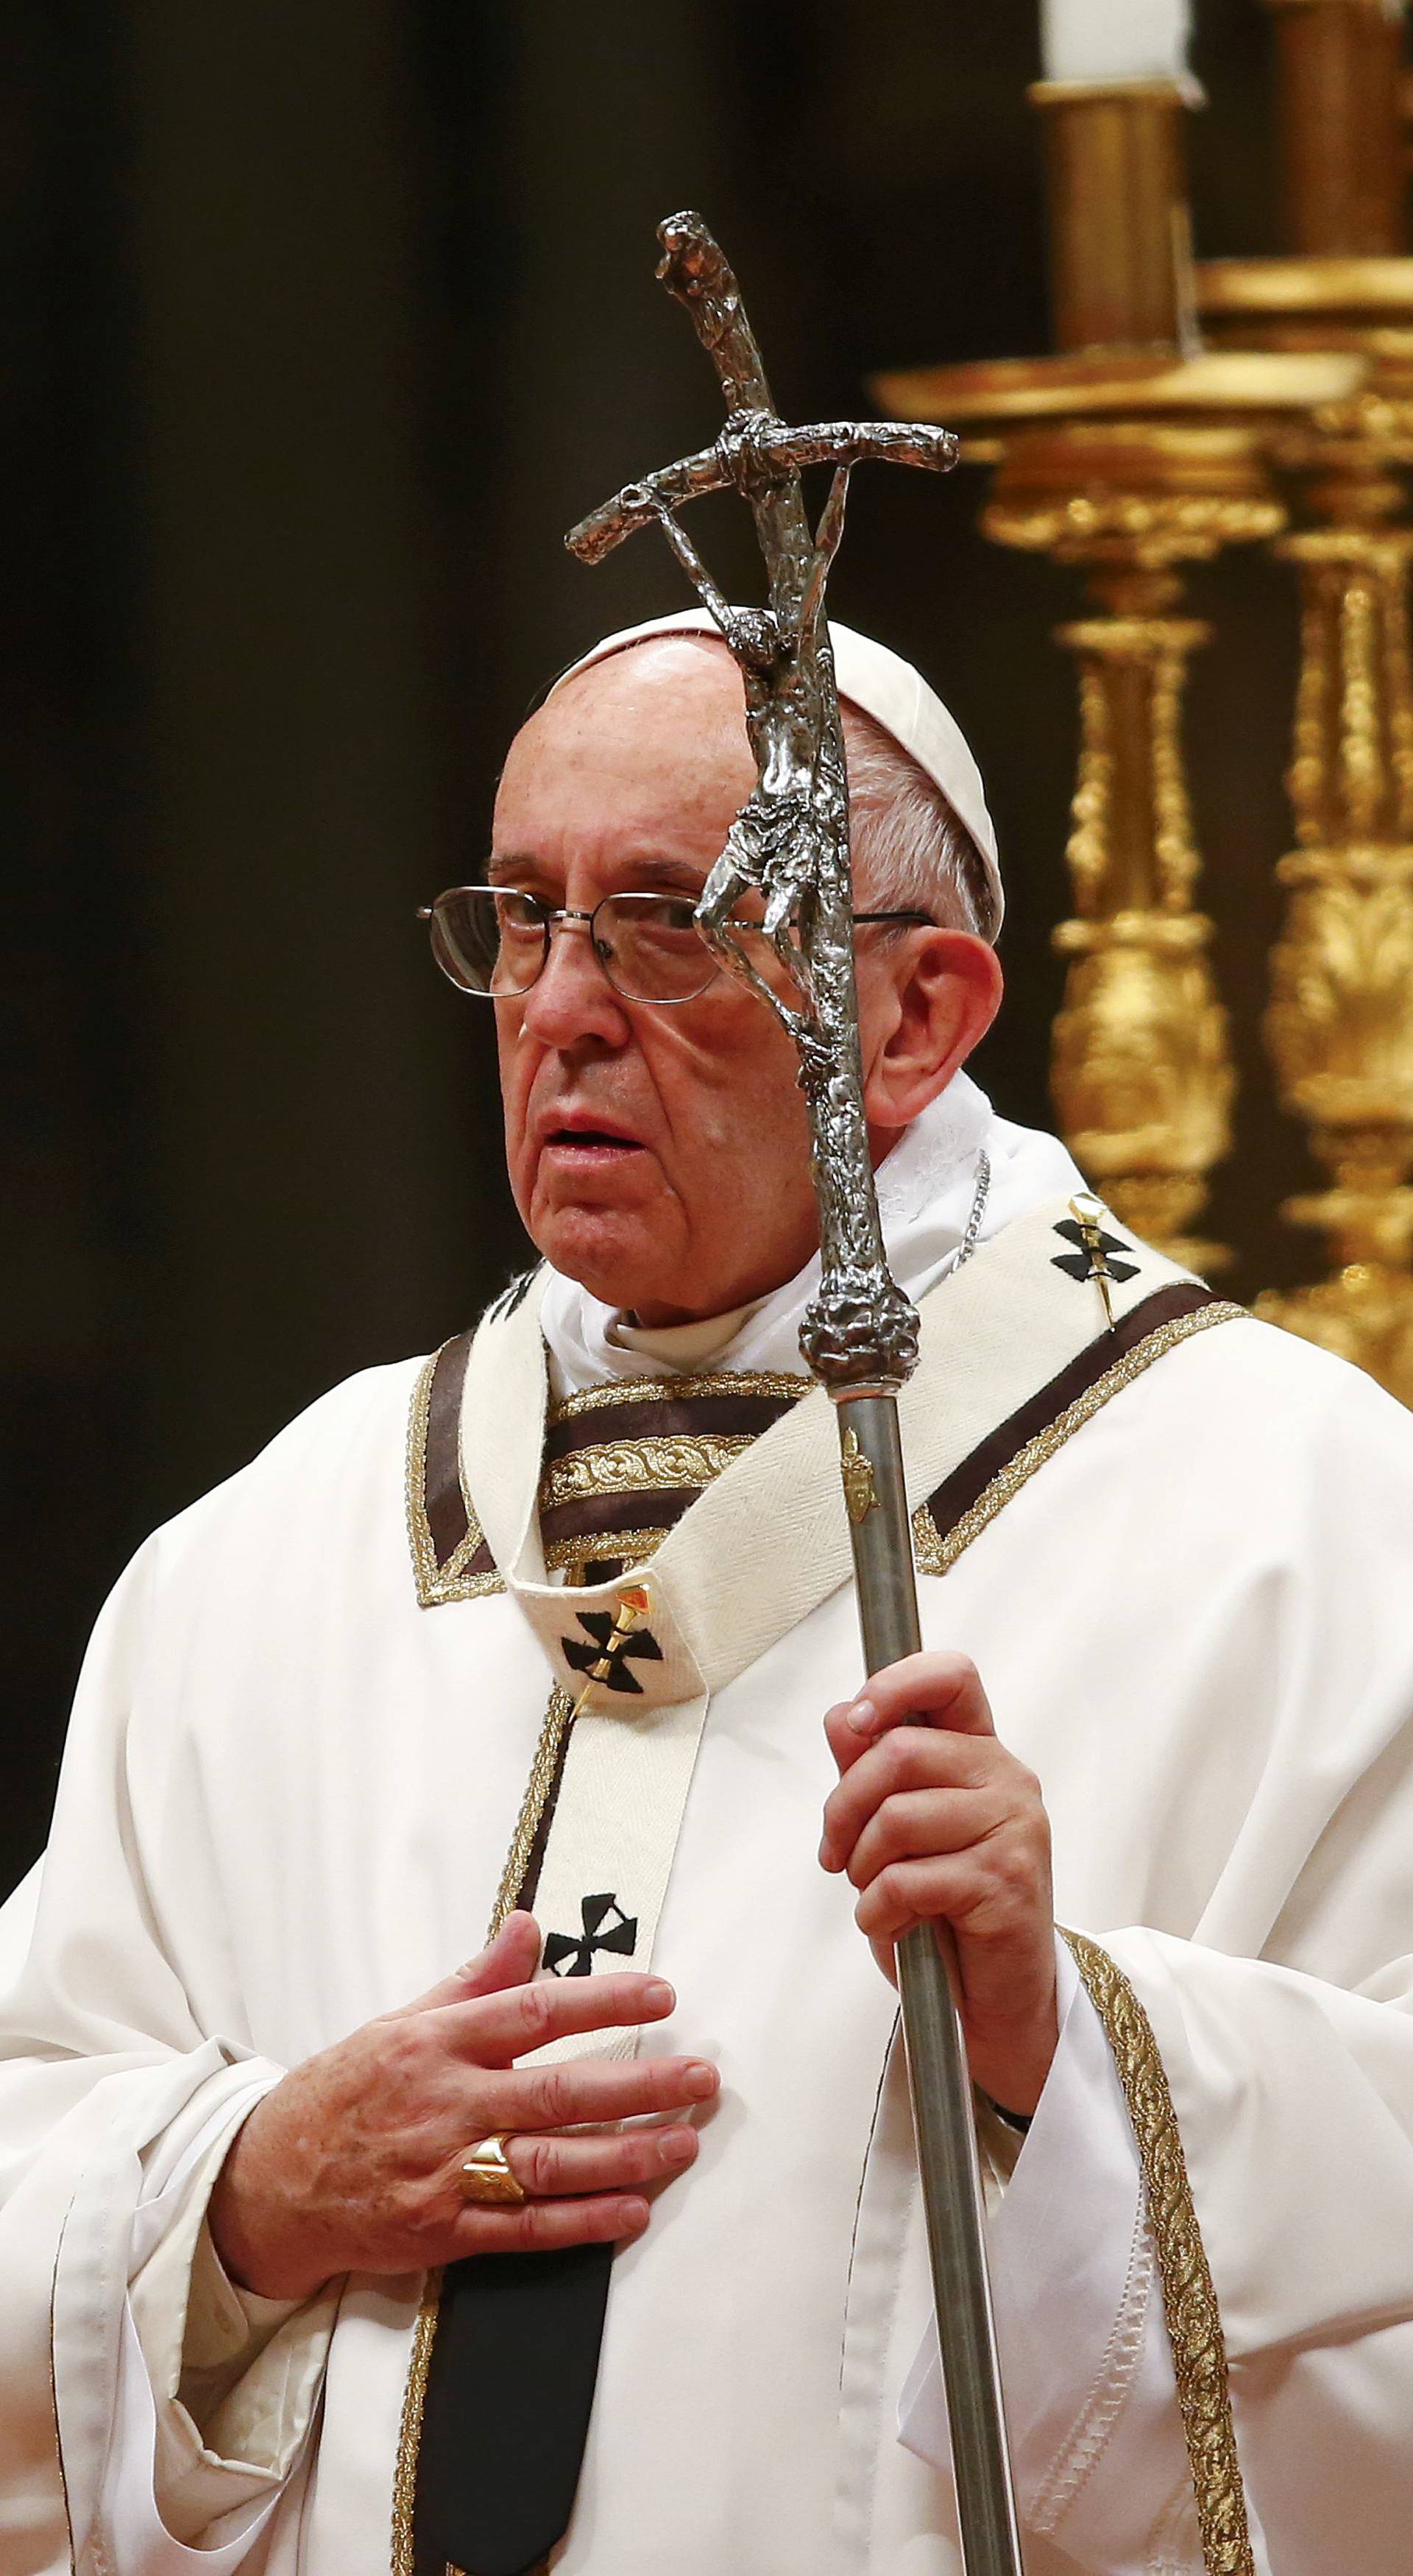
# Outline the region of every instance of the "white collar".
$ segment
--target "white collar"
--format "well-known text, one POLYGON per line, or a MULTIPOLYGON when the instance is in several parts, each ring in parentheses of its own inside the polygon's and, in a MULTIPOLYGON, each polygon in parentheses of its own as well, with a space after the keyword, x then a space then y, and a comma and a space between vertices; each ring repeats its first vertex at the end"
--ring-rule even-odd
MULTIPOLYGON (((975 1196, 979 1152, 987 1152, 992 1173, 978 1238, 987 1241, 1016 1218, 1048 1198, 1084 1188, 1081 1174, 1058 1139, 998 1118, 983 1092, 960 1072, 905 1133, 877 1170, 878 1199, 890 1263, 903 1288, 916 1300, 923 1297, 957 1256, 975 1196)), ((797 1338, 803 1311, 819 1282, 818 1254, 792 1280, 728 1318, 718 1319, 731 1329, 719 1343, 703 1323, 655 1335, 625 1326, 622 1315, 561 1274, 549 1272, 540 1312, 556 1398, 620 1378, 662 1378, 708 1365, 716 1369, 803 1373, 797 1338)))

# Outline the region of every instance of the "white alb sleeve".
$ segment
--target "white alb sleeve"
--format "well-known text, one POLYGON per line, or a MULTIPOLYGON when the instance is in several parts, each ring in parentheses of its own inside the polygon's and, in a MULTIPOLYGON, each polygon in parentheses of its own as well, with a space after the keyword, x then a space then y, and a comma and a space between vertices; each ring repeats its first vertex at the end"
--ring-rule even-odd
MULTIPOLYGON (((1050 2074, 1003 2195, 987 2220, 990 2272, 1022 2533, 1050 2539, 1095 2576, 1149 2576, 1154 2568, 1200 2570, 1202 2561, 1171 2353, 1149 2231, 1137 2148, 1106 2036, 1064 1942, 1056 1942, 1062 2030, 1050 2074)), ((946 2472, 952 2458, 934 2329, 925 2339, 899 2400, 899 2438, 906 2448, 946 2472)), ((1257 2568, 1266 2576, 1265 2546, 1253 2528, 1257 2568)))
POLYGON ((236 2289, 221 2267, 205 2221, 210 2194, 234 2135, 279 2074, 261 2067, 236 2089, 224 2086, 217 2104, 169 2127, 144 2157, 143 2186, 133 2221, 127 2294, 118 2367, 116 2430, 100 2509, 118 2576, 181 2576, 200 2567, 209 2576, 229 2576, 253 2548, 306 2441, 317 2404, 338 2297, 338 2286, 308 2302, 275 2302, 236 2289))

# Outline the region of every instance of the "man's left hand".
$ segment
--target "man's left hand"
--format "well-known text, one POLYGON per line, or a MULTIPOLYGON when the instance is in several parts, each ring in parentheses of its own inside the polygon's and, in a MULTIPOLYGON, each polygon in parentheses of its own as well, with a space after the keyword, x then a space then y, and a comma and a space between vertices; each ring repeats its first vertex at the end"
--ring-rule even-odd
POLYGON ((1036 1778, 998 1742, 976 1667, 960 1655, 922 1652, 872 1676, 858 1697, 829 1710, 824 1724, 842 1778, 826 1804, 820 1860, 826 1871, 845 1872, 861 1894, 854 1913, 887 1975, 894 1976, 894 1945, 915 1923, 946 1919, 956 1937, 964 2026, 972 2078, 993 2101, 1021 2115, 1034 2112, 1055 2051, 1058 2029, 1049 1825, 1036 1778))

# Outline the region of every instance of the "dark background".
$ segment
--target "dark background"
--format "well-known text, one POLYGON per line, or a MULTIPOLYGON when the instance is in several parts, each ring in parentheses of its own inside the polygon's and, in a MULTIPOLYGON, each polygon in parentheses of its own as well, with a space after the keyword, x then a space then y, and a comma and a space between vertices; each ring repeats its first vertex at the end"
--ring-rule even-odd
MULTIPOLYGON (((741 271, 781 404, 798 418, 856 410, 871 368, 1047 346, 1036 127, 1023 90, 1038 70, 1035 0, 523 1, 432 0, 9 0, 0 35, 0 942, 6 991, 0 1133, 4 1481, 0 1680, 6 1739, 0 1882, 20 1874, 42 1842, 66 1704, 87 1629, 107 1585, 149 1527, 242 1463, 292 1412, 349 1370, 430 1346, 468 1320, 521 1254, 501 1164, 485 1030, 433 973, 412 908, 483 855, 497 758, 538 684, 601 631, 674 604, 678 576, 645 540, 590 575, 562 553, 562 529, 629 475, 714 435, 719 397, 684 318, 652 282, 657 218, 700 204, 741 271)), ((978 478, 860 475, 834 605, 924 663, 966 726, 988 777, 1011 887, 1009 1013, 980 1070, 1005 1112, 1041 1121, 1074 734, 1070 671, 1047 631, 1075 602, 1068 578, 977 536, 978 478)), ((1195 802, 1243 1070, 1239 1152, 1217 1179, 1214 1228, 1241 1246, 1238 1292, 1299 1275, 1304 1254, 1273 1211, 1305 1174, 1299 1138, 1274 1112, 1256 1033, 1285 817, 1281 780, 1295 650, 1289 575, 1249 550, 1194 578, 1192 600, 1219 628, 1195 675, 1189 729, 1195 802)), ((1276 250, 1267 17, 1254 0, 1200 0, 1197 63, 1211 103, 1190 134, 1199 251, 1276 250)), ((743 524, 709 508, 696 524, 732 587, 752 580, 743 524)))

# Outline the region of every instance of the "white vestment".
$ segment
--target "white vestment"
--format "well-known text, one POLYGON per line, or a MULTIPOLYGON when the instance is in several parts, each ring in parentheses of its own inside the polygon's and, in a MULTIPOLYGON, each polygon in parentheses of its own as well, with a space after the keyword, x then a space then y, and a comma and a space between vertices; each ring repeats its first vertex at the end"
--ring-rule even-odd
MULTIPOLYGON (((261 2087, 358 2024, 424 1991, 481 1944, 553 1681, 567 1678, 558 1638, 591 1600, 546 1581, 535 1515, 544 1397, 539 1282, 466 1381, 461 1467, 501 1587, 439 1591, 410 1557, 404 1475, 416 1365, 373 1370, 338 1389, 142 1550, 101 1617, 79 1691, 48 1856, 2 1918, 4 2065, 0 2070, 0 2568, 20 2576, 176 2575, 385 2576, 420 2278, 352 2278, 295 2312, 235 2296, 213 2260, 201 2217, 222 2153, 261 2087)), ((921 1588, 924 1638, 976 1659, 1003 1739, 1039 1774, 1053 1826, 1058 1917, 1103 1944, 1146 2007, 1170 2085, 1224 2330, 1258 2568, 1283 2576, 1396 2576, 1413 2522, 1413 2038, 1406 2006, 1413 1749, 1413 1419, 1345 1365, 1246 1318, 1191 1332, 1075 1427, 921 1588)), ((732 1461, 657 1548, 649 1570, 674 1727, 700 1701, 690 1758, 659 1763, 683 1805, 651 1949, 680 2003, 643 2045, 716 2058, 724 2080, 697 2162, 615 2266, 598 2394, 563 2576, 957 2576, 954 2523, 929 2364, 929 2300, 891 1993, 852 1922, 852 1890, 818 1870, 819 1815, 835 1774, 818 1720, 860 1671, 831 1408, 813 1393, 732 1461)), ((1065 2038, 991 2228, 1030 2575, 1150 2576, 1203 2563, 1136 2170, 1100 2025, 1067 1965, 1065 2038)), ((954 1276, 931 1245, 922 1366, 903 1403, 916 1502, 971 1408, 987 1430, 988 1368, 1006 1369, 1009 1280, 1053 1271, 1056 1299, 1097 1297, 1049 1248, 1064 1157, 1039 1139, 1028 1209, 1025 1141, 973 1107, 1009 1219, 954 1276)), ((969 1153, 948 1180, 954 1250, 973 1187, 969 1153)))

